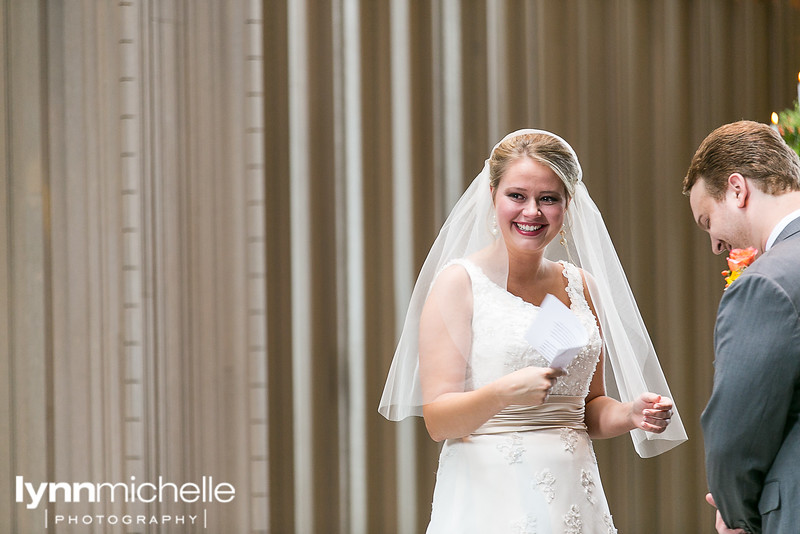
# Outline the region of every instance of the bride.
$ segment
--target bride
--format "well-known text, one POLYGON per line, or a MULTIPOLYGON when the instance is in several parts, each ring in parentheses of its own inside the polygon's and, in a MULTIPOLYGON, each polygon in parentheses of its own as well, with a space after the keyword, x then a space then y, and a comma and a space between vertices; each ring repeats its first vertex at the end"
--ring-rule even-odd
POLYGON ((643 458, 659 454, 687 439, 656 356, 605 226, 583 183, 580 165, 572 148, 561 137, 539 130, 523 130, 510 134, 494 147, 483 169, 453 209, 431 249, 417 281, 378 411, 391 420, 421 415, 433 440, 443 441, 428 533, 616 533, 600 479, 591 439, 614 437, 630 431, 636 450, 643 458), (588 342, 565 369, 553 368, 525 339, 525 332, 541 312, 540 306, 546 295, 553 295, 575 315, 587 333, 588 342), (613 369, 613 383, 622 401, 606 395, 605 373, 606 353, 613 369))

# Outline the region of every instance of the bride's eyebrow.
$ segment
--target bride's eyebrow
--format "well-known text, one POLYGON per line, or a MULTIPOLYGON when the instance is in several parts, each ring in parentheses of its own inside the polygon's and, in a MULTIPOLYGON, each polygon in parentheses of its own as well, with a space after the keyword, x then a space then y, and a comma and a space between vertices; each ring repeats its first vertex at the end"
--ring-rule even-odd
POLYGON ((505 188, 505 192, 523 192, 527 193, 529 191, 526 187, 514 185, 510 185, 505 188))

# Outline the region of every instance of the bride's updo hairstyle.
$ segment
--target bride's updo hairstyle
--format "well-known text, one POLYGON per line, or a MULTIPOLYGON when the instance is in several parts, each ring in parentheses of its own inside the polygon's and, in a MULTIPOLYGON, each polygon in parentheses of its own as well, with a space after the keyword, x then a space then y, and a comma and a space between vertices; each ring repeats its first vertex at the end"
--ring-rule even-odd
POLYGON ((489 163, 490 183, 492 190, 496 191, 502 176, 510 164, 522 157, 527 157, 550 168, 561 180, 565 185, 568 201, 574 194, 576 185, 581 175, 578 163, 570 149, 553 136, 539 133, 528 133, 508 138, 497 146, 492 153, 489 163))

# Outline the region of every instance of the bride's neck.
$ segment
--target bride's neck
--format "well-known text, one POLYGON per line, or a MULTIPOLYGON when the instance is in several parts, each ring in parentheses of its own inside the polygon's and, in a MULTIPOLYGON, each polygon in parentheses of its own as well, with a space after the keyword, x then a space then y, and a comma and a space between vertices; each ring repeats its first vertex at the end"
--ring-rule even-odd
POLYGON ((549 269, 548 269, 550 262, 544 258, 543 253, 513 254, 509 252, 509 266, 508 277, 509 285, 525 286, 529 286, 546 277, 549 269))

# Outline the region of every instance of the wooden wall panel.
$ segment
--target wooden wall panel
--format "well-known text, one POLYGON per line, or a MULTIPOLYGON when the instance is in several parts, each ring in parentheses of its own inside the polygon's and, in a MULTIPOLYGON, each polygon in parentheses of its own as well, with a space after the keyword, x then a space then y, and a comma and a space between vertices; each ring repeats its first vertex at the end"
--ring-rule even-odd
MULTIPOLYGON (((605 488, 620 532, 711 532, 714 512, 704 503, 705 481, 699 416, 712 389, 712 330, 721 287, 722 260, 709 254, 707 238, 695 228, 679 185, 695 147, 714 127, 743 117, 766 122, 771 112, 793 104, 800 61, 800 13, 797 2, 744 0, 655 1, 527 0, 132 0, 58 3, 3 0, 0 11, 0 96, 7 105, 0 110, 0 333, 0 436, 0 475, 45 480, 146 480, 161 475, 180 482, 211 474, 236 484, 235 502, 208 508, 210 529, 241 532, 422 532, 428 520, 439 446, 430 440, 420 419, 390 424, 376 410, 414 278, 447 213, 500 137, 523 126, 550 129, 572 142, 582 162, 586 183, 605 218, 652 336, 691 440, 657 459, 641 460, 626 435, 596 444, 605 488)), ((7 483, 0 491, 0 526, 4 532, 27 532, 40 527, 43 513, 14 503, 7 483)), ((191 513, 192 505, 103 503, 103 513, 191 513)), ((186 530, 176 525, 148 532, 186 530)))

